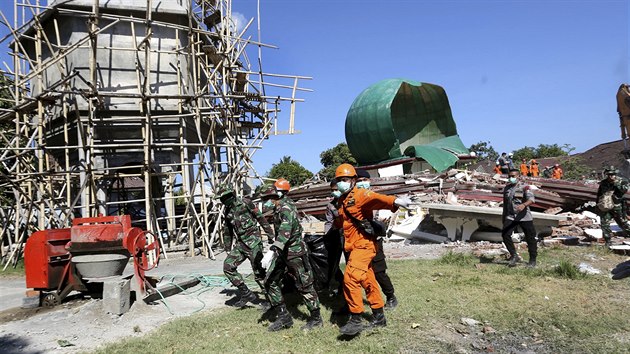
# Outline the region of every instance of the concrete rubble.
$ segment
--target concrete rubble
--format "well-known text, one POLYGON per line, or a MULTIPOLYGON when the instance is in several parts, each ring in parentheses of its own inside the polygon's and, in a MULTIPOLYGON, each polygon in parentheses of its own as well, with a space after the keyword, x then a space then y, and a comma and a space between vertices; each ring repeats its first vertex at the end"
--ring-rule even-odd
MULTIPOLYGON (((417 204, 414 210, 400 210, 395 213, 378 213, 375 217, 389 224, 388 235, 395 239, 412 239, 424 242, 445 243, 451 241, 480 241, 501 242, 500 221, 502 202, 502 191, 507 180, 503 177, 482 172, 452 169, 440 174, 430 174, 426 173, 383 178, 372 178, 371 183, 373 191, 388 195, 408 195, 417 204)), ((594 211, 598 184, 592 181, 577 182, 539 178, 523 177, 524 182, 533 187, 537 202, 532 207, 539 237, 544 238, 544 244, 557 244, 576 245, 586 243, 603 243, 599 217, 594 211)), ((330 199, 330 190, 327 181, 316 184, 308 184, 290 192, 290 197, 295 200, 299 211, 308 217, 304 219, 305 230, 317 233, 323 232, 323 223, 326 207, 330 199)), ((620 229, 612 224, 613 231, 620 229)))

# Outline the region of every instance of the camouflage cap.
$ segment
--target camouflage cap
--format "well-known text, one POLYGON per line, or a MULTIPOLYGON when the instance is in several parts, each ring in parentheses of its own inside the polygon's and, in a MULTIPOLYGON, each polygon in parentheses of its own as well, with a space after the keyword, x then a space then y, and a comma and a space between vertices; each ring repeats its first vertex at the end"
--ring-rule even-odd
POLYGON ((215 192, 214 199, 218 199, 228 195, 230 194, 234 194, 234 190, 228 185, 224 184, 219 184, 215 190, 215 192))
POLYGON ((610 165, 612 166, 609 166, 604 169, 604 173, 608 175, 615 175, 619 173, 619 171, 615 168, 617 167, 610 165))

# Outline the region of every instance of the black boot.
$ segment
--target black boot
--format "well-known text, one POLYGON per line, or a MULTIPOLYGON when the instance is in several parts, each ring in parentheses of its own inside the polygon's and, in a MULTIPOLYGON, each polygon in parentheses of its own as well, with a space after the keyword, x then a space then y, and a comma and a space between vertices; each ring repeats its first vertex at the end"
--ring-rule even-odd
POLYGON ((530 259, 528 263, 527 262, 527 267, 530 268, 535 268, 537 264, 537 262, 535 256, 534 258, 530 257, 530 259))
POLYGON ((256 295, 252 292, 248 288, 245 284, 242 284, 238 286, 240 297, 240 299, 233 306, 241 308, 246 306, 248 302, 252 302, 256 300, 257 299, 256 295))
POLYGON ((373 309, 373 317, 371 322, 370 323, 370 327, 374 328, 375 327, 385 327, 387 323, 383 310, 383 308, 378 308, 380 309, 373 309))
POLYGON ((384 307, 386 310, 390 310, 396 308, 398 304, 397 298, 396 298, 395 294, 390 295, 392 296, 387 296, 387 300, 384 307))
POLYGON ((519 261, 520 262, 522 260, 520 256, 517 254, 513 254, 515 255, 511 255, 511 256, 508 260, 508 266, 511 267, 515 267, 519 261))
POLYGON ((353 336, 357 335, 363 330, 363 326, 361 314, 357 314, 351 313, 349 321, 342 327, 340 329, 340 333, 344 335, 353 336))
POLYGON ((320 314, 320 308, 316 309, 311 312, 306 324, 305 325, 301 327, 301 329, 307 331, 312 329, 316 327, 322 327, 323 325, 323 321, 320 314))
POLYGON ((259 303, 259 305, 260 309, 264 312, 269 311, 271 308, 271 303, 270 305, 269 301, 264 300, 259 303))
POLYGON ((290 328, 293 324, 293 320, 289 313, 284 304, 282 304, 277 306, 277 318, 273 323, 269 325, 268 330, 271 331, 278 331, 286 328, 290 328))

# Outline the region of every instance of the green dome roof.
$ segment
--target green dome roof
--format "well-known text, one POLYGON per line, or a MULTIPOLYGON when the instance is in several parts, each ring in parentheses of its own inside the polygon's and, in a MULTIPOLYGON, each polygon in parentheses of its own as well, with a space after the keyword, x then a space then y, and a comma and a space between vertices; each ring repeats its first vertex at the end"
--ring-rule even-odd
MULTIPOLYGON (((354 100, 347 114, 345 125, 345 133, 348 146, 353 155, 361 165, 372 164, 403 157, 408 147, 425 145, 444 138, 457 135, 456 125, 453 119, 447 96, 443 88, 437 85, 402 79, 386 79, 367 88, 354 100)), ((462 149, 467 152, 460 140, 455 153, 461 153, 462 149)))

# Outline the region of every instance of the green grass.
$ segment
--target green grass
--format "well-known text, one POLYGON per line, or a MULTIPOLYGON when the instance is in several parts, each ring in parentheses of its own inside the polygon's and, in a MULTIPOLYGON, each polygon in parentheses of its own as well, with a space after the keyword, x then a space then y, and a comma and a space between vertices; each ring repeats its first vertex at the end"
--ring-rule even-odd
POLYGON ((0 266, 0 278, 5 277, 9 277, 24 276, 25 274, 24 266, 24 262, 23 258, 19 260, 15 268, 14 269, 13 265, 9 265, 6 269, 7 270, 2 271, 5 265, 4 264, 0 266))
POLYGON ((387 311, 388 327, 365 333, 351 340, 338 339, 338 327, 330 322, 331 309, 322 307, 325 327, 305 334, 298 329, 305 322, 307 311, 294 296, 290 297, 289 307, 294 309, 294 328, 270 334, 266 329, 267 320, 260 322, 262 314, 258 309, 225 309, 210 311, 174 321, 143 337, 128 340, 102 349, 100 353, 129 353, 143 351, 162 353, 232 352, 239 353, 451 353, 461 349, 470 352, 494 351, 498 353, 532 351, 538 353, 615 353, 630 352, 630 294, 628 280, 614 281, 604 275, 594 276, 576 274, 576 263, 588 262, 605 273, 623 258, 594 248, 546 248, 540 251, 538 269, 528 269, 524 267, 508 268, 504 262, 483 263, 468 254, 448 253, 439 260, 390 260, 388 272, 395 285, 400 304, 394 311, 387 311), (471 328, 460 323, 462 317, 475 318, 486 326, 486 334, 479 325, 471 328))

